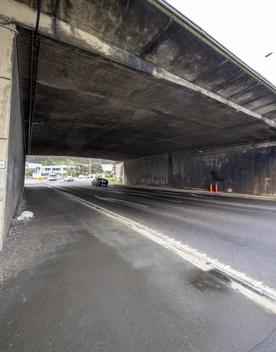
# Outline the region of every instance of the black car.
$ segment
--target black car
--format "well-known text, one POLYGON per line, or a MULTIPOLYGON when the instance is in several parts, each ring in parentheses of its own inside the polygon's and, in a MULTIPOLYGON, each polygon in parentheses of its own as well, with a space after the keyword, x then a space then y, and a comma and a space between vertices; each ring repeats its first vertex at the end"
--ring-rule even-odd
POLYGON ((104 178, 100 177, 96 177, 98 178, 93 179, 91 183, 94 186, 103 186, 107 187, 108 185, 108 180, 104 178))

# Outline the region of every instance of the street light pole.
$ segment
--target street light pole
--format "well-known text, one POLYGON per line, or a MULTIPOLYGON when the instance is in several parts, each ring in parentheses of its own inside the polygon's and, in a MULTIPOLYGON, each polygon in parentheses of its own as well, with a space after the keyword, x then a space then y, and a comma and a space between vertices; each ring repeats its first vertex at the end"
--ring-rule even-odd
POLYGON ((273 50, 272 52, 269 53, 265 55, 265 59, 266 58, 274 54, 273 50))

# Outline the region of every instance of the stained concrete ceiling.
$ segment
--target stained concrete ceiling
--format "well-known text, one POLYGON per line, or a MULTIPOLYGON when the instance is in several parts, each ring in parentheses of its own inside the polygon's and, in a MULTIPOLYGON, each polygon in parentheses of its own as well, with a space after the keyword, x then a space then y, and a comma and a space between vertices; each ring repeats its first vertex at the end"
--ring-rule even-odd
MULTIPOLYGON (((81 1, 75 2, 59 1, 45 1, 42 9, 45 13, 87 33, 107 45, 109 50, 104 53, 96 47, 92 51, 88 43, 80 45, 80 40, 60 36, 41 33, 37 69, 34 112, 32 127, 31 154, 74 155, 118 159, 126 159, 178 150, 237 144, 253 141, 262 141, 276 139, 276 92, 271 85, 209 39, 195 32, 191 25, 181 21, 154 1, 139 0, 127 1, 81 1)), ((25 119, 28 120, 31 37, 31 32, 20 26, 18 39, 20 72, 22 85, 25 119)))

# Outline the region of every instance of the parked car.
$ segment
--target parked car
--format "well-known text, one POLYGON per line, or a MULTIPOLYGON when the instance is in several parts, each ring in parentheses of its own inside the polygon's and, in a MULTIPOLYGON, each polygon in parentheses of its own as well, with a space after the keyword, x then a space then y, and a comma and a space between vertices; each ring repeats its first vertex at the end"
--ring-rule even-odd
POLYGON ((104 178, 100 177, 97 177, 91 181, 91 184, 94 186, 103 186, 107 187, 108 185, 108 180, 104 178))
POLYGON ((89 178, 89 175, 79 175, 79 177, 78 175, 79 179, 85 179, 89 178))
POLYGON ((74 181, 74 178, 71 176, 65 176, 63 180, 66 182, 70 182, 74 181))
POLYGON ((47 179, 49 180, 47 181, 57 181, 57 175, 55 174, 49 174, 47 179))

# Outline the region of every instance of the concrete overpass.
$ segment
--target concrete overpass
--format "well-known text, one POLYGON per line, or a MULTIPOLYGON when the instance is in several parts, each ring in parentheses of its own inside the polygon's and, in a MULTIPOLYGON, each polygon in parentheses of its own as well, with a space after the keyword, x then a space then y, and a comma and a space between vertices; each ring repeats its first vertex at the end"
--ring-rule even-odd
POLYGON ((188 19, 160 0, 81 1, 47 0, 35 3, 28 0, 0 0, 0 33, 1 39, 0 68, 1 109, 0 113, 1 139, 1 197, 0 216, 3 220, 1 233, 6 233, 19 200, 23 184, 23 166, 25 153, 98 157, 124 161, 126 181, 131 184, 142 184, 180 186, 204 188, 208 185, 210 172, 215 169, 225 180, 225 188, 236 192, 271 195, 276 193, 276 88, 188 19))

